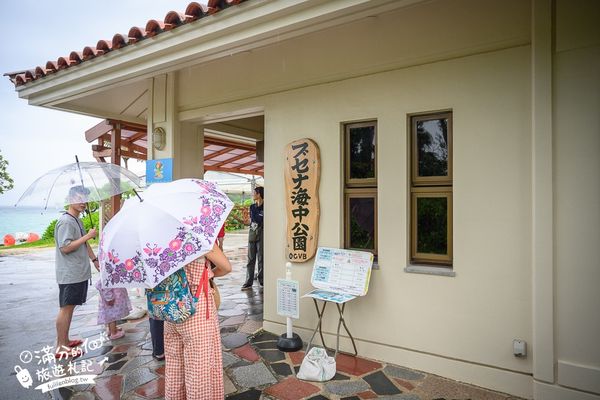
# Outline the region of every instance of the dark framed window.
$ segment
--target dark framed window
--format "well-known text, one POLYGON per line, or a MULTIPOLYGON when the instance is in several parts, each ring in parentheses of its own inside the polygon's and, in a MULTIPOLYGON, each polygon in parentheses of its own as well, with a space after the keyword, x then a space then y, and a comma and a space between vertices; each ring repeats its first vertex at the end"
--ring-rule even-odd
POLYGON ((410 115, 410 156, 411 164, 410 179, 411 183, 410 190, 410 255, 412 263, 429 264, 452 267, 452 128, 452 112, 447 112, 410 115))
POLYGON ((377 155, 376 140, 377 130, 375 121, 352 123, 343 125, 344 169, 344 247, 350 249, 370 251, 377 255, 377 155))

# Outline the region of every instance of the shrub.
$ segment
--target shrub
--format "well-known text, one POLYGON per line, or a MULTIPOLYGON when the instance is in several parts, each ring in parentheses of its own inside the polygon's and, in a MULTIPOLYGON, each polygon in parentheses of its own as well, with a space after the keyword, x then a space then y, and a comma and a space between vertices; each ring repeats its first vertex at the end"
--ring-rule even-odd
MULTIPOLYGON (((42 236, 42 240, 54 239, 54 235, 55 227, 57 220, 52 220, 48 226, 45 230, 42 236)), ((91 228, 90 219, 87 213, 82 217, 83 226, 84 224, 84 230, 89 231, 91 228)), ((99 222, 99 212, 95 212, 91 214, 92 222, 94 227, 98 230, 99 222)))

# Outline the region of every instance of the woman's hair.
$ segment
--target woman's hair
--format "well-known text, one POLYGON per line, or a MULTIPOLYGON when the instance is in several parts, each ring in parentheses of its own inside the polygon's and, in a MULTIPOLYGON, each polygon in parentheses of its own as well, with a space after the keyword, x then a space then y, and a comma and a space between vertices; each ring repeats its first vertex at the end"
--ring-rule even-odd
POLYGON ((254 189, 254 193, 255 192, 260 195, 261 199, 264 199, 264 187, 260 186, 258 186, 254 189))

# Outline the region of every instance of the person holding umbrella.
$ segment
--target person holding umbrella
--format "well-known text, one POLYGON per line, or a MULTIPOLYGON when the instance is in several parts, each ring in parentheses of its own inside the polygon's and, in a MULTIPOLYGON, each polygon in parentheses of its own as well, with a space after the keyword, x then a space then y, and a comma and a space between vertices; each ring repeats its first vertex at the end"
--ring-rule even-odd
POLYGON ((85 233, 82 223, 78 216, 86 209, 87 196, 90 191, 81 185, 71 187, 68 194, 68 210, 58 220, 55 227, 55 234, 56 250, 55 255, 56 277, 59 288, 59 310, 56 320, 57 342, 57 350, 56 357, 61 358, 69 354, 77 357, 83 354, 82 350, 71 351, 71 347, 78 347, 83 341, 69 339, 69 331, 75 306, 84 304, 87 299, 88 281, 91 277, 90 260, 92 261, 96 269, 99 270, 99 261, 88 242, 96 236, 96 231, 93 227, 89 232, 85 233))

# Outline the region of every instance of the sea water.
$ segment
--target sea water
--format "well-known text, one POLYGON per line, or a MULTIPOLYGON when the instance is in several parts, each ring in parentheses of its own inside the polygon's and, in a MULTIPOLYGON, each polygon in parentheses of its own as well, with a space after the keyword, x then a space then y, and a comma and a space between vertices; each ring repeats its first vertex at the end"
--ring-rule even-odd
POLYGON ((52 209, 44 210, 40 208, 5 206, 0 206, 0 244, 4 235, 9 234, 14 236, 16 232, 33 233, 37 233, 41 237, 51 221, 59 217, 63 210, 52 209))

